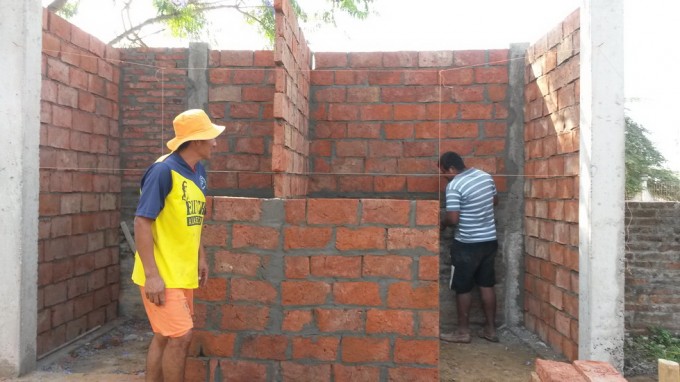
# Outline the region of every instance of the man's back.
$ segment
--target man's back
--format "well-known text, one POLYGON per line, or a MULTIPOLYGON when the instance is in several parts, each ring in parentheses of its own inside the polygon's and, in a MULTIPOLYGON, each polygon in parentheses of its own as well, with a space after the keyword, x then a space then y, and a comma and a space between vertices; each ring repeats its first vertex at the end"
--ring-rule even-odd
POLYGON ((494 211, 494 198, 496 194, 496 189, 492 177, 485 172, 474 168, 469 168, 456 176, 446 187, 446 211, 460 211, 460 217, 455 236, 456 240, 469 243, 491 241, 496 239, 496 233, 494 211))

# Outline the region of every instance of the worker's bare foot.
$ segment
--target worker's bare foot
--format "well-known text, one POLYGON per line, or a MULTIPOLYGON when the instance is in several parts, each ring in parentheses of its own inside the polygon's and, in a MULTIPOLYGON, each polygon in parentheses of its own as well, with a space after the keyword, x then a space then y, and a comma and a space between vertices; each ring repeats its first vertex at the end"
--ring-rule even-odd
POLYGON ((478 332, 479 337, 491 342, 499 342, 499 340, 497 336, 495 328, 487 328, 485 327, 478 332))
POLYGON ((469 332, 454 332, 450 333, 442 333, 439 338, 443 341, 455 343, 470 343, 471 341, 471 336, 469 332))

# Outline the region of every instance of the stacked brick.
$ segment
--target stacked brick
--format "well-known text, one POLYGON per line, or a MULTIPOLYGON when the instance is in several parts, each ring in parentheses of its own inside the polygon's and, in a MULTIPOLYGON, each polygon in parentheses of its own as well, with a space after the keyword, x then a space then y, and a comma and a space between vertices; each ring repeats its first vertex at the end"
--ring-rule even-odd
MULTIPOLYGON (((356 196, 382 194, 388 196, 413 198, 420 196, 432 197, 440 188, 437 172, 436 162, 441 152, 452 150, 465 156, 468 164, 495 174, 503 172, 508 110, 508 50, 485 51, 394 52, 378 53, 315 53, 315 69, 312 73, 312 173, 309 186, 311 195, 331 195, 356 196)), ((500 191, 505 189, 504 178, 497 179, 500 191)))
POLYGON ((189 380, 202 381, 206 380, 293 381, 438 381, 438 201, 420 201, 364 199, 258 199, 215 197, 210 200, 204 238, 213 272, 207 287, 196 291, 196 325, 187 374, 189 380))
POLYGON ((626 202, 626 223, 625 322, 627 332, 642 333, 651 327, 660 327, 680 334, 680 287, 677 282, 680 278, 680 245, 677 224, 680 219, 680 203, 648 203, 626 202))
POLYGON ((274 112, 275 122, 273 138, 272 170, 279 173, 275 175, 274 193, 275 197, 295 197, 306 196, 307 192, 309 152, 309 101, 311 54, 302 32, 297 23, 297 18, 288 1, 279 0, 274 3, 276 14, 276 40, 275 61, 277 65, 276 74, 276 92, 274 98, 274 112))
POLYGON ((208 77, 209 95, 208 110, 211 117, 218 123, 226 126, 225 133, 218 138, 218 146, 210 162, 209 186, 217 195, 241 195, 267 197, 273 196, 272 159, 272 139, 274 122, 273 113, 274 87, 275 77, 273 51, 210 51, 208 77))
POLYGON ((545 36, 527 50, 525 98, 525 249, 525 324, 527 328, 537 333, 541 339, 573 360, 578 356, 578 253, 579 127, 579 14, 577 10, 545 36))
POLYGON ((120 195, 118 113, 119 54, 117 50, 107 46, 56 15, 43 11, 42 90, 41 107, 40 157, 38 313, 37 354, 43 354, 116 317, 119 286, 119 244, 118 240, 120 195))

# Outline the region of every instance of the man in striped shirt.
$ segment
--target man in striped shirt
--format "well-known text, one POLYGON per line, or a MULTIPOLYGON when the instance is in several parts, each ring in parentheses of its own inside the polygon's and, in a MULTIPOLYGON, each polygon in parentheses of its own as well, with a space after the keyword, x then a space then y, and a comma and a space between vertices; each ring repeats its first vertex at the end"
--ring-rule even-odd
POLYGON ((483 329, 478 333, 479 337, 494 342, 498 341, 495 326, 496 297, 494 288, 495 280, 494 261, 498 245, 496 235, 494 207, 497 203, 496 188, 492 177, 486 172, 473 168, 467 168, 462 158, 456 152, 446 152, 440 158, 438 165, 441 173, 450 181, 446 188, 446 213, 441 221, 442 227, 456 225, 454 241, 451 250, 453 270, 451 288, 455 290, 458 319, 458 330, 452 333, 443 333, 440 339, 451 342, 467 343, 471 341, 469 322, 469 314, 471 303, 471 292, 475 284, 479 286, 486 323, 483 329))

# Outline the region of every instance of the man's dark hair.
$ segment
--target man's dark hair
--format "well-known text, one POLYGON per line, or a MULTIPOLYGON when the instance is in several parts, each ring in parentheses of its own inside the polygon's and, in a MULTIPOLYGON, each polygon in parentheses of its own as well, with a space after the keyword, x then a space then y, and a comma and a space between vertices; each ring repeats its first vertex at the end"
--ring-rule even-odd
POLYGON ((445 171, 447 171, 453 167, 458 171, 462 171, 466 168, 463 160, 461 156, 454 152, 449 151, 442 154, 439 160, 439 167, 445 171))
POLYGON ((176 150, 176 152, 180 152, 188 147, 191 141, 185 141, 187 142, 183 142, 176 150))

